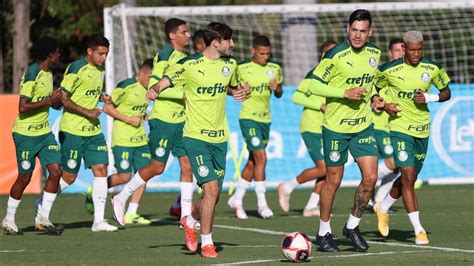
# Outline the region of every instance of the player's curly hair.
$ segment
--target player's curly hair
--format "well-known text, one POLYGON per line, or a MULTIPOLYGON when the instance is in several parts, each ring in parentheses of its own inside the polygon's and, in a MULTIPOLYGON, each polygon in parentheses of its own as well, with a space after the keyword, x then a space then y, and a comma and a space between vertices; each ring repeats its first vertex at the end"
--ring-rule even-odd
POLYGON ((59 44, 58 40, 52 37, 46 36, 44 36, 37 40, 33 47, 32 51, 32 55, 35 60, 41 62, 45 60, 53 53, 59 48, 59 44))

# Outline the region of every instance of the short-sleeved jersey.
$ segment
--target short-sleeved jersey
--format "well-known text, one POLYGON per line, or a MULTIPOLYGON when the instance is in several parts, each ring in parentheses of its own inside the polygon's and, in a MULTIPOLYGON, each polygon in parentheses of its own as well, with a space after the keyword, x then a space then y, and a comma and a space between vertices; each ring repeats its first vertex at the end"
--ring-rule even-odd
POLYGON ((356 87, 362 87, 366 88, 368 92, 358 101, 351 100, 343 98, 326 98, 327 107, 323 124, 323 126, 333 131, 341 133, 354 133, 362 131, 372 123, 371 108, 370 109, 373 79, 376 73, 381 54, 380 49, 368 42, 361 50, 355 50, 345 41, 336 45, 336 46, 325 53, 320 63, 315 69, 312 74, 312 78, 330 86, 342 89, 350 89, 356 87))
POLYGON ((269 86, 269 81, 274 80, 279 84, 283 83, 283 79, 281 67, 277 64, 271 61, 264 65, 257 64, 250 59, 240 63, 238 69, 241 82, 246 83, 251 87, 251 92, 246 100, 243 102, 239 117, 241 119, 250 119, 258 122, 271 123, 270 102, 270 98, 272 94, 272 91, 269 86))
MULTIPOLYGON (((144 116, 149 103, 146 99, 147 88, 145 87, 134 78, 130 78, 119 83, 111 95, 113 104, 120 113, 129 116, 144 116)), ((114 118, 112 136, 112 146, 136 147, 146 145, 147 143, 147 135, 145 129, 143 119, 140 127, 135 127, 120 120, 114 118)))
MULTIPOLYGON (((84 57, 73 62, 67 67, 61 86, 64 91, 69 94, 71 100, 76 104, 84 108, 89 109, 97 108, 104 84, 105 71, 103 67, 100 67, 89 64, 84 57)), ((65 109, 60 122, 60 131, 61 131, 80 136, 93 136, 101 133, 101 126, 98 118, 89 118, 69 111, 65 109)))
MULTIPOLYGON (((53 77, 51 71, 42 71, 38 64, 35 63, 30 65, 22 77, 20 85, 20 97, 25 98, 33 102, 38 102, 50 97, 53 89, 53 77)), ((49 120, 49 105, 42 108, 31 112, 18 114, 18 115, 14 124, 13 131, 26 136, 36 136, 43 135, 51 131, 49 120)))
POLYGON ((429 136, 430 124, 430 116, 427 104, 419 104, 414 102, 413 98, 417 90, 429 93, 432 84, 440 90, 447 88, 451 80, 446 73, 445 69, 438 63, 428 58, 423 57, 418 65, 414 66, 405 63, 403 58, 386 63, 380 66, 374 84, 376 87, 381 88, 387 87, 388 92, 391 103, 396 103, 402 111, 389 118, 389 125, 390 131, 396 131, 420 138, 425 138, 429 136))
POLYGON ((229 134, 228 125, 226 115, 226 99, 228 86, 235 87, 240 83, 237 71, 237 61, 231 57, 221 57, 216 60, 209 59, 201 53, 197 53, 181 60, 176 64, 172 65, 166 74, 172 85, 177 87, 184 86, 184 92, 186 104, 186 120, 183 132, 183 136, 201 140, 212 143, 221 143, 227 141, 229 134))
MULTIPOLYGON (((377 112, 373 110, 372 115, 374 125, 374 129, 389 132, 389 128, 388 123, 389 116, 385 111, 377 112)), ((388 94, 388 90, 386 88, 382 88, 378 93, 384 100, 385 101, 389 98, 388 94)))
MULTIPOLYGON (((307 132, 322 134, 322 124, 324 117, 324 112, 318 109, 314 109, 305 107, 302 114, 301 118, 300 127, 300 133, 307 132)), ((309 87, 312 84, 310 78, 304 78, 300 83, 297 88, 297 93, 303 93, 308 99, 320 106, 325 103, 325 97, 315 95, 310 92, 309 87)))
MULTIPOLYGON (((155 101, 152 111, 150 114, 149 119, 157 118, 168 123, 180 123, 185 121, 185 108, 183 99, 167 99, 159 96, 155 101)), ((185 53, 176 50, 168 43, 163 49, 159 51, 155 57, 153 68, 148 87, 150 88, 158 83, 159 81, 167 71, 169 67, 187 56, 185 53)), ((177 87, 174 89, 182 91, 182 87, 177 87)), ((163 92, 164 95, 167 92, 163 92)))

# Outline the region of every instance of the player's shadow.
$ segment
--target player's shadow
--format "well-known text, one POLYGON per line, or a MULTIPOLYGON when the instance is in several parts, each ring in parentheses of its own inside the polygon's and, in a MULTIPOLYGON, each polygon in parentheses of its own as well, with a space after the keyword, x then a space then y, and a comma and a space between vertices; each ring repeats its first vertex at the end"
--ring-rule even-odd
MULTIPOLYGON (((178 247, 184 252, 181 254, 188 255, 194 255, 197 253, 193 253, 191 252, 187 249, 185 244, 179 243, 173 243, 175 244, 160 245, 156 245, 148 246, 148 248, 153 249, 159 248, 162 247, 178 247)), ((216 247, 216 251, 219 252, 225 249, 225 246, 233 246, 231 247, 239 246, 239 244, 224 242, 214 242, 214 244, 216 247)), ((200 250, 201 246, 199 245, 198 249, 198 253, 200 253, 200 250)))
MULTIPOLYGON (((352 243, 350 240, 346 239, 341 236, 341 237, 336 236, 335 239, 334 239, 338 247, 341 251, 351 251, 355 252, 357 251, 352 244, 352 243)), ((316 250, 321 251, 323 251, 320 247, 318 243, 314 240, 312 240, 312 243, 315 247, 316 245, 316 250)))
MULTIPOLYGON (((371 237, 371 241, 383 242, 387 242, 390 240, 394 240, 398 242, 402 242, 409 243, 413 244, 416 236, 412 230, 404 230, 390 229, 389 236, 387 237, 382 237, 378 231, 371 231, 363 232, 362 234, 367 237, 371 237)), ((429 234, 429 232, 426 233, 429 234)))

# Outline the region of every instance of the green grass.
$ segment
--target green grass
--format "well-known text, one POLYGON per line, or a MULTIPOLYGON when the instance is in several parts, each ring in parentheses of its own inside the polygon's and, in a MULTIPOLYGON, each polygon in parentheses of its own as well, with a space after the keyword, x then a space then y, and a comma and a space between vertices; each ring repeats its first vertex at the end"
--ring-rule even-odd
MULTIPOLYGON (((272 220, 263 220, 256 217, 256 200, 255 193, 248 191, 244 203, 250 218, 246 220, 236 220, 226 203, 228 198, 227 194, 223 194, 216 213, 213 237, 219 251, 219 259, 205 260, 198 255, 187 252, 183 244, 184 234, 167 214, 168 209, 175 197, 176 193, 146 193, 138 212, 156 220, 151 225, 145 226, 134 225, 114 233, 92 233, 90 229, 92 217, 85 213, 82 196, 64 194, 59 197, 53 209, 51 216, 53 222, 63 225, 65 230, 62 236, 49 236, 33 231, 33 204, 34 196, 25 196, 17 213, 17 225, 25 231, 23 236, 0 236, 0 264, 58 264, 62 265, 95 264, 158 264, 171 265, 226 263, 261 260, 268 264, 285 264, 279 246, 284 232, 302 231, 314 238, 319 222, 317 218, 305 218, 300 214, 309 196, 310 190, 301 190, 293 193, 291 203, 292 210, 288 216, 283 215, 278 205, 276 192, 267 192, 267 198, 270 206, 276 214, 272 220), (269 230, 264 232, 248 231, 247 228, 269 230)), ((352 205, 352 199, 355 188, 342 188, 338 191, 331 221, 333 232, 339 237, 338 243, 342 251, 338 253, 324 253, 317 250, 314 244, 311 262, 329 264, 362 264, 369 265, 386 263, 395 264, 474 264, 474 186, 469 185, 461 186, 424 186, 417 192, 421 210, 421 222, 429 234, 430 245, 426 248, 415 247, 412 229, 401 201, 396 203, 390 223, 391 229, 389 237, 385 239, 379 236, 376 230, 376 216, 372 213, 366 212, 362 220, 361 228, 366 239, 372 242, 367 253, 354 252, 349 242, 342 239, 342 228, 346 221, 352 205), (387 244, 402 244, 395 247, 387 244)), ((0 196, 0 204, 3 216, 8 196, 0 196)), ((108 204, 106 216, 111 218, 111 208, 108 204)))

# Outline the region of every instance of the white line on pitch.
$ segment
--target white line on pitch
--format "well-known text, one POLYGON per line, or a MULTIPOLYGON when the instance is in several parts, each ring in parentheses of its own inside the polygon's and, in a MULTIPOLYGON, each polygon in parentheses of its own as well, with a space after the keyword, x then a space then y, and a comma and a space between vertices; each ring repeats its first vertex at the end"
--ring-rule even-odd
POLYGON ((23 250, 0 250, 0 253, 19 253, 24 251, 26 250, 21 249, 23 250))
MULTIPOLYGON (((422 251, 394 251, 390 252, 386 252, 370 253, 366 253, 350 254, 344 255, 326 256, 318 258, 314 257, 310 257, 307 259, 312 260, 317 260, 322 259, 320 260, 325 260, 333 258, 345 258, 352 257, 373 256, 379 256, 386 255, 401 254, 418 253, 422 253, 422 251)), ((231 263, 219 264, 213 264, 216 265, 232 265, 251 264, 260 263, 273 262, 282 261, 282 259, 276 259, 278 260, 271 259, 273 260, 260 260, 244 261, 231 263)))
MULTIPOLYGON (((453 248, 444 247, 428 246, 412 245, 408 244, 396 243, 390 243, 374 241, 366 241, 371 244, 390 246, 406 247, 415 248, 427 249, 440 250, 450 252, 455 252, 474 253, 474 250, 468 250, 453 248)), ((288 234, 288 232, 275 231, 271 230, 267 230, 256 228, 247 228, 234 226, 222 225, 214 225, 214 227, 219 228, 235 230, 242 231, 246 231, 259 233, 273 235, 280 235, 282 236, 288 234)))

